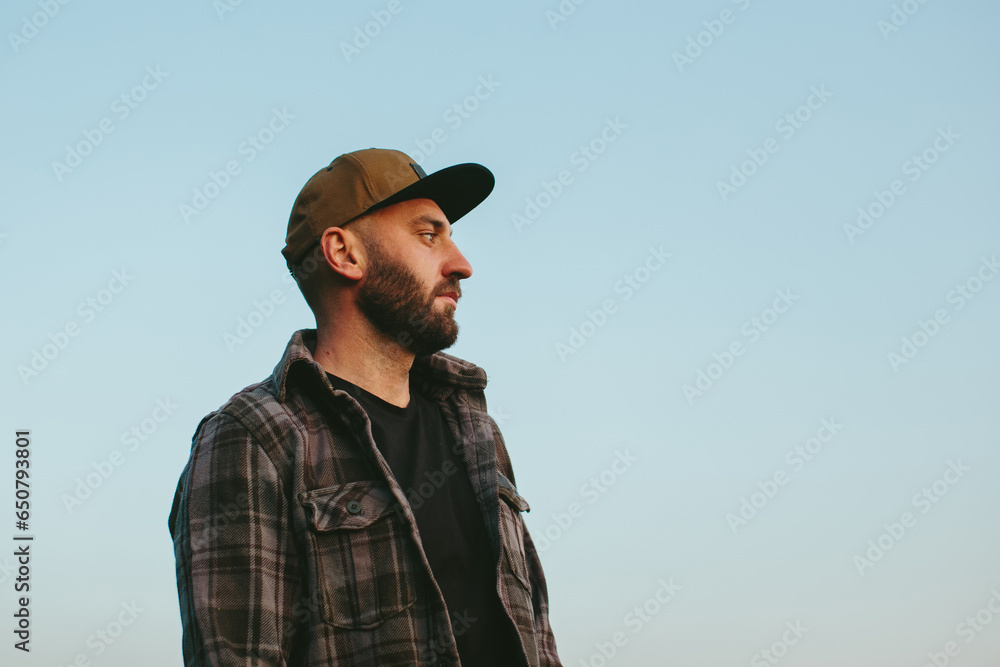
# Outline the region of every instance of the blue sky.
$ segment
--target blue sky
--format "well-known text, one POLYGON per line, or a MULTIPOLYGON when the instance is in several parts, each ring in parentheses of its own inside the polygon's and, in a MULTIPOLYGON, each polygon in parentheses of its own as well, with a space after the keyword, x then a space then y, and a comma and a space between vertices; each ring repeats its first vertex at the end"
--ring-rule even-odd
MULTIPOLYGON (((82 655, 97 666, 180 664, 180 624, 167 514, 200 417, 272 371, 293 331, 315 325, 280 256, 290 206, 306 178, 343 152, 374 146, 406 150, 429 172, 460 162, 481 162, 497 175, 494 194, 455 227, 454 239, 474 267, 458 315, 462 335, 450 352, 486 368, 488 401, 509 446, 533 535, 550 537, 543 552, 557 642, 566 665, 769 664, 764 649, 784 665, 923 665, 951 643, 957 665, 990 665, 1000 650, 1000 622, 987 607, 1000 583, 997 333, 1000 328, 996 186, 1000 84, 995 4, 986 2, 772 2, 432 4, 406 1, 350 4, 186 1, 156 4, 14 1, 0 13, 7 45, 0 63, 6 94, 0 163, 6 204, 0 227, 0 291, 4 302, 2 430, 12 453, 15 430, 32 430, 33 651, 18 664, 65 665, 82 655), (113 644, 96 639, 126 604, 142 610, 113 644), (226 340, 256 309, 254 332, 237 346, 226 340), (82 500, 79 480, 111 470, 82 500)), ((0 609, 14 613, 10 557, 0 557, 0 609)))

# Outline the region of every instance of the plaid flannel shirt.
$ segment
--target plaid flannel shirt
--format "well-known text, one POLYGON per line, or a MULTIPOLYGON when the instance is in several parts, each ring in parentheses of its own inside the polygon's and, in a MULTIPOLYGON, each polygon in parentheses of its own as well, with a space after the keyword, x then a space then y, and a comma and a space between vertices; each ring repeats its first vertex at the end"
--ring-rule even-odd
MULTIPOLYGON (((180 477, 168 523, 174 544, 186 667, 459 665, 454 636, 468 626, 456 622, 462 610, 448 610, 430 569, 409 502, 374 443, 367 414, 349 394, 332 388, 323 368, 313 360, 316 330, 296 331, 272 376, 241 391, 197 425, 189 460, 180 477)), ((517 630, 528 667, 561 666, 549 621, 546 585, 539 558, 520 514, 529 508, 516 489, 500 431, 485 409, 486 372, 471 363, 440 352, 416 357, 411 373, 416 388, 440 405, 446 423, 461 450, 497 563, 497 594, 517 630)))

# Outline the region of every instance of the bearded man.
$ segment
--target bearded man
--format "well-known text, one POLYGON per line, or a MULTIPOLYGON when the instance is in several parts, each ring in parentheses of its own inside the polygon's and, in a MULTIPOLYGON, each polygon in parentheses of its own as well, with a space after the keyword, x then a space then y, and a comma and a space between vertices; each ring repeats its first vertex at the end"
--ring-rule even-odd
POLYGON ((486 410, 484 369, 441 351, 455 343, 459 330, 454 318, 464 280, 473 270, 452 239, 452 225, 484 200, 495 186, 492 173, 479 164, 459 164, 428 175, 406 154, 394 150, 368 149, 342 155, 310 178, 295 200, 282 253, 316 320, 316 328, 296 331, 271 376, 240 391, 197 426, 188 463, 181 474, 169 520, 176 558, 185 666, 394 666, 398 665, 561 666, 549 621, 546 584, 540 561, 521 514, 530 507, 518 492, 501 432, 486 410))

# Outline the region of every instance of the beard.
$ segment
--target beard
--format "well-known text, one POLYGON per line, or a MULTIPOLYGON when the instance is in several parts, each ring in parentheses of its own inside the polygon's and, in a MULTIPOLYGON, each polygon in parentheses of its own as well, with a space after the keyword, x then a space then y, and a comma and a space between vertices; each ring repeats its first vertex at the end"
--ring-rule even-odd
POLYGON ((459 328, 452 313, 435 311, 434 306, 437 295, 449 292, 459 292, 457 279, 451 284, 440 286, 425 297, 424 289, 416 275, 404 265, 390 258, 379 243, 371 238, 364 241, 371 263, 370 273, 360 285, 357 300, 358 308, 374 327, 387 338, 396 342, 417 355, 434 353, 449 347, 457 340, 459 328))

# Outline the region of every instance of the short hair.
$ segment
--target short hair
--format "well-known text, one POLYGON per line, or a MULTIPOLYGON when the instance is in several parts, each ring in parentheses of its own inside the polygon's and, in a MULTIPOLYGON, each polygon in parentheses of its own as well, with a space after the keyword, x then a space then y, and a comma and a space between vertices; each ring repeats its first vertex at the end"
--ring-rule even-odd
MULTIPOLYGON (((288 268, 307 304, 318 319, 323 305, 323 294, 338 281, 336 274, 326 263, 318 238, 305 256, 295 262, 287 262, 288 268)), ((341 229, 349 224, 355 225, 351 228, 358 236, 363 246, 368 250, 375 241, 372 223, 379 212, 378 210, 352 219, 340 225, 341 229)))

